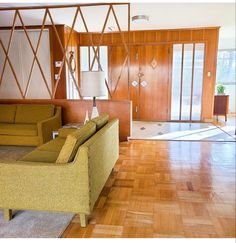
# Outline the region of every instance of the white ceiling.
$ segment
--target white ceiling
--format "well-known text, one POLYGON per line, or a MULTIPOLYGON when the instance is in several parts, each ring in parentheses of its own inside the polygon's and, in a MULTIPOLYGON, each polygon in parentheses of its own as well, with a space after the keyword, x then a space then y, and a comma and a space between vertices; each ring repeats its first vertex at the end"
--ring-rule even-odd
MULTIPOLYGON (((220 26, 220 48, 235 48, 235 3, 131 3, 131 16, 142 14, 148 15, 150 19, 148 22, 137 23, 131 22, 131 30, 167 29, 201 27, 207 27, 220 26)), ((83 12, 90 31, 101 31, 108 8, 109 7, 84 7, 83 12)), ((74 8, 68 8, 66 9, 53 9, 51 10, 53 18, 56 24, 65 24, 71 27, 75 10, 74 8)), ((38 25, 42 24, 43 12, 42 10, 23 10, 21 11, 24 21, 29 25, 38 25)), ((116 6, 115 10, 122 30, 127 30, 127 6, 116 6)), ((5 11, 0 13, 0 26, 8 26, 12 24, 13 12, 5 11)), ((75 27, 79 31, 85 31, 80 16, 77 20, 75 27)), ((114 17, 111 15, 106 26, 114 26, 117 31, 117 26, 114 17)), ((0 3, 0 7, 5 7, 22 6, 22 4, 0 3)), ((49 17, 46 22, 50 24, 49 17)), ((40 5, 38 4, 30 4, 33 5, 40 5)))

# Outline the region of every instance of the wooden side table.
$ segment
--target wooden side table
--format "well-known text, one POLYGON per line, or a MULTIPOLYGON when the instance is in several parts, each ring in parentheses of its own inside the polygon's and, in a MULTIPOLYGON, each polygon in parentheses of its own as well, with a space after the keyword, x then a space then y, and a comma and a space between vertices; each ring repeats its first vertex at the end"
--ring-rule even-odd
POLYGON ((217 120, 218 122, 218 117, 220 115, 225 116, 225 121, 227 121, 228 108, 229 100, 229 95, 215 95, 214 102, 214 115, 216 115, 217 116, 217 120))

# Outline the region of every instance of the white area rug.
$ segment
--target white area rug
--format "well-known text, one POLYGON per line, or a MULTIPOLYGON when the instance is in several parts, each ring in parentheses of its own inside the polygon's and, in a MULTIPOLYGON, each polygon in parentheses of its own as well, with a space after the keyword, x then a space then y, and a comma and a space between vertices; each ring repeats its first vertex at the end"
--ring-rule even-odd
POLYGON ((9 222, 5 222, 3 218, 3 212, 4 211, 0 210, 0 238, 56 238, 60 237, 70 222, 73 216, 72 214, 58 213, 53 213, 34 211, 19 211, 15 212, 14 218, 9 222))

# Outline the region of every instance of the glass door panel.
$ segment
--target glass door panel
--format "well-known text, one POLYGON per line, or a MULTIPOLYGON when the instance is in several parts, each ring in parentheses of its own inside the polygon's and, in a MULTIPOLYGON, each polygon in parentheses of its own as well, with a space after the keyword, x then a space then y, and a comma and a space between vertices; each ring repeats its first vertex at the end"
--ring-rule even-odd
POLYGON ((173 47, 172 72, 172 85, 171 108, 171 120, 176 120, 193 121, 201 120, 201 107, 202 93, 203 79, 204 57, 204 49, 205 47, 203 43, 191 43, 189 44, 174 44, 173 47))
POLYGON ((172 81, 172 89, 171 110, 171 120, 177 120, 179 119, 180 109, 180 90, 181 90, 180 86, 182 61, 182 44, 177 44, 173 46, 173 58, 172 81))
POLYGON ((182 102, 181 101, 182 104, 181 109, 180 120, 190 120, 190 111, 191 91, 192 76, 193 56, 193 44, 185 44, 184 47, 183 69, 182 91, 182 98, 181 96, 182 102))
POLYGON ((192 120, 201 120, 201 116, 202 92, 203 80, 204 60, 204 48, 205 48, 204 44, 200 43, 201 44, 195 44, 195 50, 194 69, 193 87, 192 104, 192 120))

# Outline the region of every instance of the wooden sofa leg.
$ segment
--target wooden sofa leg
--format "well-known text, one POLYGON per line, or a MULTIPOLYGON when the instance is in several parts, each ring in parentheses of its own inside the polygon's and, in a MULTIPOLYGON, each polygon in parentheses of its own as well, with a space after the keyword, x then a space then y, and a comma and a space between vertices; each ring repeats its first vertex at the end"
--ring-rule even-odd
POLYGON ((12 210, 10 209, 4 209, 4 220, 6 221, 10 221, 12 218, 12 210))
POLYGON ((88 220, 87 215, 83 214, 80 214, 80 221, 81 227, 86 227, 88 223, 88 220))

